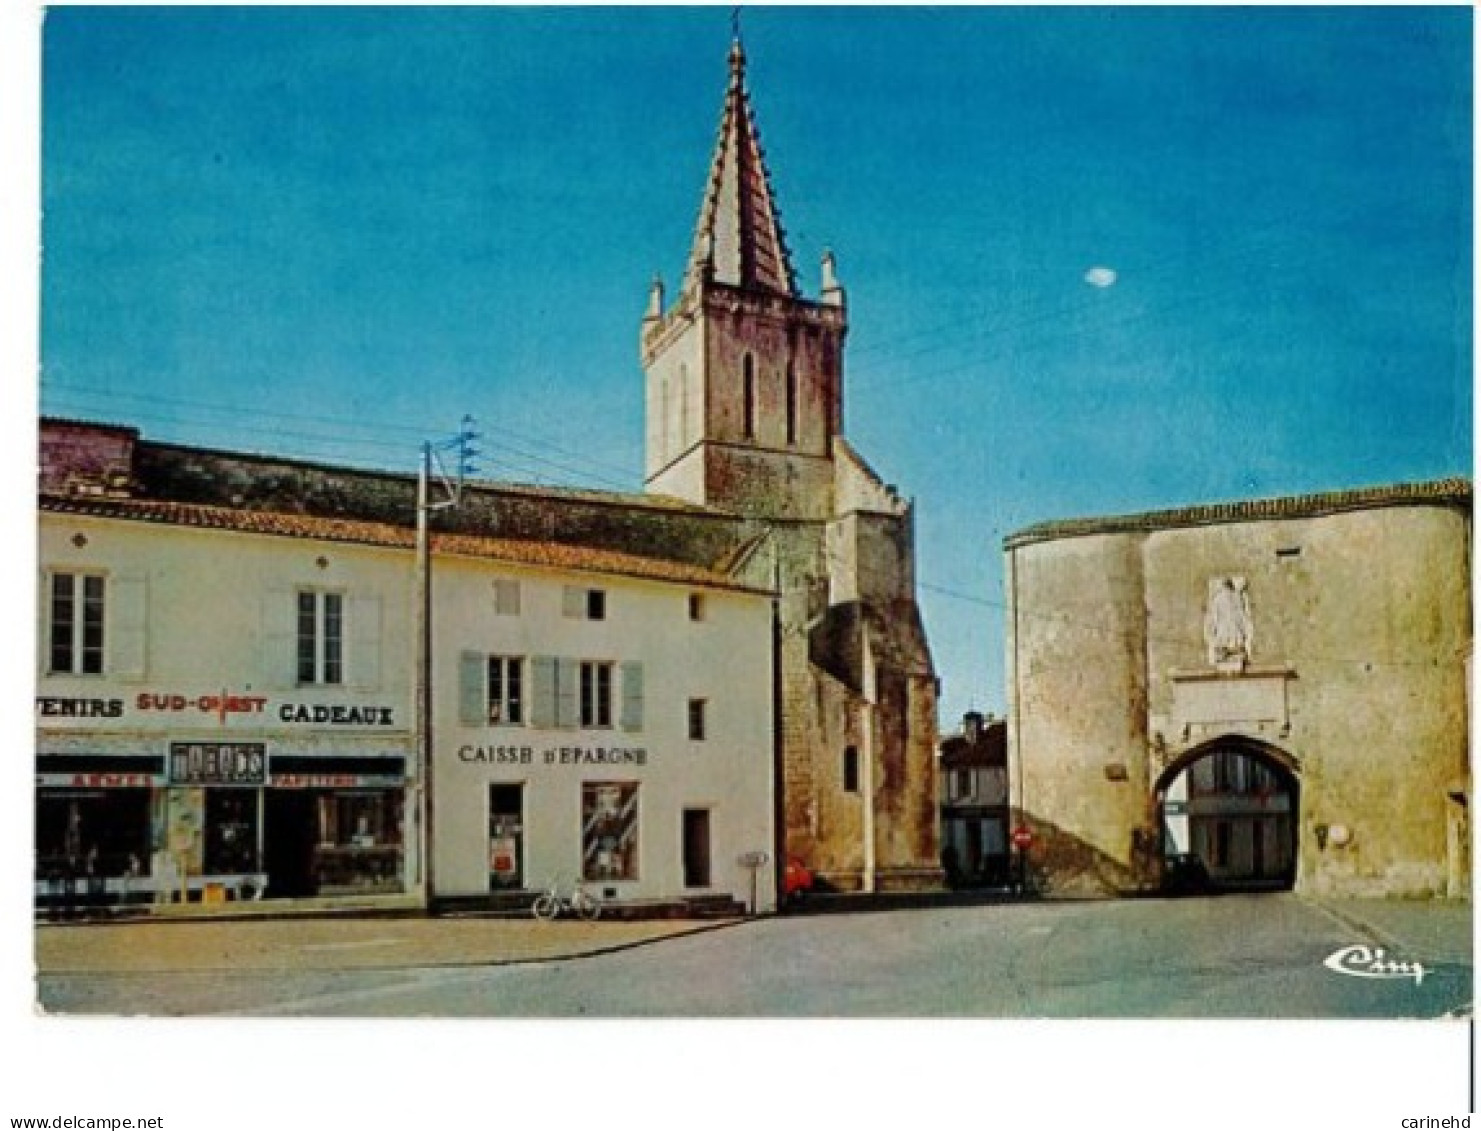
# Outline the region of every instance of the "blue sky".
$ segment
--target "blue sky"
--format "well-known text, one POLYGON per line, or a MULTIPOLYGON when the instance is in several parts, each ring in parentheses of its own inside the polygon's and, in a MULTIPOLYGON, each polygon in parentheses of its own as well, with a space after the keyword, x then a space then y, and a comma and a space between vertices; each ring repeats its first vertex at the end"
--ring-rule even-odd
MULTIPOLYGON (((920 593, 941 676, 946 725, 968 706, 1002 710, 1002 536, 1033 521, 1471 473, 1471 57, 1469 9, 755 9, 743 14, 752 96, 801 285, 815 297, 821 252, 832 247, 850 300, 845 430, 881 475, 917 501, 920 593)), ((136 425, 149 437, 409 470, 421 439, 451 432, 465 412, 481 422, 489 477, 633 490, 641 486, 643 426, 637 330, 652 275, 679 282, 720 112, 730 31, 728 9, 97 9, 52 9, 43 37, 41 410, 136 425)))

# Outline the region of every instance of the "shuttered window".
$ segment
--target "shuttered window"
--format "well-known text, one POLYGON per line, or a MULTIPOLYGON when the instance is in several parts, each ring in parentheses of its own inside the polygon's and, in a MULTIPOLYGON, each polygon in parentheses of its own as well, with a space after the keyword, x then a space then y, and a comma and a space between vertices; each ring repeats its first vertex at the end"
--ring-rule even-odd
POLYGON ((495 614, 499 616, 520 616, 520 585, 518 581, 505 579, 494 581, 494 600, 495 614))
POLYGON ((585 661, 580 664, 580 723, 582 727, 600 729, 612 727, 613 667, 611 663, 596 661, 585 661))
POLYGON ((629 662, 621 664, 622 704, 619 725, 623 731, 637 732, 642 730, 644 723, 644 702, 643 665, 638 662, 629 662))

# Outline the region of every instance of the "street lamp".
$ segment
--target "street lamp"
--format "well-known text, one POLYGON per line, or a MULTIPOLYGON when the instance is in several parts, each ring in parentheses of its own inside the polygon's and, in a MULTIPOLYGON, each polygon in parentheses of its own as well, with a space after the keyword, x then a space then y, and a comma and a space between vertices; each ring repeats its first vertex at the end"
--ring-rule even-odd
POLYGON ((417 884, 419 900, 425 910, 431 911, 435 892, 433 825, 434 819, 432 717, 432 585, 429 522, 431 513, 459 505, 465 479, 477 471, 473 461, 479 453, 472 445, 478 437, 472 416, 464 415, 459 432, 448 440, 423 442, 419 465, 416 510, 416 535, 414 576, 415 624, 415 700, 414 707, 419 808, 417 845, 420 861, 417 884), (442 453, 457 451, 456 475, 450 475, 442 463, 442 453), (445 495, 437 501, 431 502, 431 482, 434 472, 445 495))

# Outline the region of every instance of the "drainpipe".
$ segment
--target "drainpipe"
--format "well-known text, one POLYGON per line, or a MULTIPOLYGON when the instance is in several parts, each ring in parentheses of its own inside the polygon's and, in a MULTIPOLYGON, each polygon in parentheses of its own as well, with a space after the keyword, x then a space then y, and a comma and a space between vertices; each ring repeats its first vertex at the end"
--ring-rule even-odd
MULTIPOLYGON (((784 896, 787 855, 785 795, 785 756, 783 706, 784 687, 782 662, 783 628, 781 603, 782 591, 779 550, 774 529, 769 531, 772 544, 771 661, 773 809, 773 867, 776 910, 780 910, 784 896)), ((755 909, 753 898, 752 914, 755 909)))
POLYGON ((431 727, 431 573, 429 523, 429 485, 431 446, 424 443, 419 468, 417 493, 414 580, 415 686, 414 701, 418 802, 417 809, 418 827, 415 845, 418 856, 414 872, 417 900, 424 910, 431 910, 433 898, 433 783, 431 727))
POLYGON ((1013 685, 1011 689, 1013 760, 1016 770, 1010 785, 1010 801, 1014 790, 1015 781, 1018 800, 1018 816, 1014 826, 1026 824, 1027 816, 1024 784, 1022 749, 1021 702, 1021 664, 1019 648, 1019 597, 1017 547, 1008 550, 1008 565, 1010 592, 1011 621, 1009 626, 1012 661, 1013 685))
POLYGON ((876 889, 875 812, 874 779, 874 739, 877 698, 876 675, 867 623, 863 635, 863 680, 864 702, 862 706, 862 777, 861 786, 864 798, 863 821, 863 866, 862 891, 872 894, 876 889))

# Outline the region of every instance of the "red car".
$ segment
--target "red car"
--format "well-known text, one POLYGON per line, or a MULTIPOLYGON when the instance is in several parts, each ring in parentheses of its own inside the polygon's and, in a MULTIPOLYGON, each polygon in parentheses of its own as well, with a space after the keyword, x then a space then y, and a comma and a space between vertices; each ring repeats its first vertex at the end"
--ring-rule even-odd
POLYGON ((783 891, 785 897, 791 897, 811 890, 814 884, 814 878, 812 873, 802 861, 795 857, 789 857, 787 861, 784 874, 783 891))

